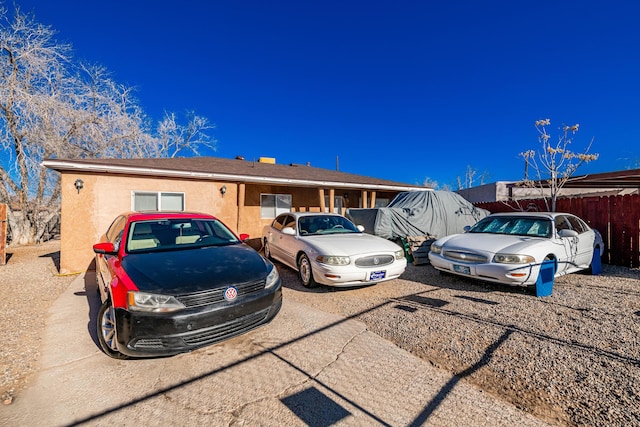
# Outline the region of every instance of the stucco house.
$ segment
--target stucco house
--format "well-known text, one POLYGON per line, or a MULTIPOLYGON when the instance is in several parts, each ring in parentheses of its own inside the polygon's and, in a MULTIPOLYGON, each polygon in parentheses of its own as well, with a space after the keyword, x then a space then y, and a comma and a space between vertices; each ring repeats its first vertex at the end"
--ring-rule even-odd
POLYGON ((273 158, 262 158, 257 161, 208 157, 136 159, 46 159, 42 165, 60 173, 62 182, 61 205, 61 273, 79 272, 93 269, 93 256, 92 247, 118 214, 129 211, 162 210, 196 211, 216 215, 237 233, 247 233, 258 242, 263 226, 271 222, 277 214, 287 211, 329 211, 343 213, 348 207, 373 207, 384 206, 399 192, 425 189, 424 187, 297 164, 277 164, 273 158))

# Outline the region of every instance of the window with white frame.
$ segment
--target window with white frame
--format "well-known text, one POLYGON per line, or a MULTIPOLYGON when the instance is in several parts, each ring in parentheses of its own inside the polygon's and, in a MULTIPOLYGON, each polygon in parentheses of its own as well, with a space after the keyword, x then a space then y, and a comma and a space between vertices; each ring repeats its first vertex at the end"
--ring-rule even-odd
POLYGON ((274 218, 280 214, 291 211, 292 203, 292 196, 287 194, 261 194, 260 199, 260 206, 261 218, 274 218))
POLYGON ((163 192, 133 191, 132 194, 132 210, 137 211, 184 211, 185 207, 185 197, 184 193, 163 192))

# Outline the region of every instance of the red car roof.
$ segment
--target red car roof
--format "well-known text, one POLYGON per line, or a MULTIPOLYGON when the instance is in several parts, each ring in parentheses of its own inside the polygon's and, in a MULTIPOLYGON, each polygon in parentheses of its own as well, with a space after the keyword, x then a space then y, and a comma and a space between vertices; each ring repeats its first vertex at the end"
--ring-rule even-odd
POLYGON ((132 212, 125 214, 129 222, 130 221, 155 220, 156 219, 184 219, 188 218, 209 219, 218 219, 214 216, 209 214, 194 212, 167 212, 132 212))

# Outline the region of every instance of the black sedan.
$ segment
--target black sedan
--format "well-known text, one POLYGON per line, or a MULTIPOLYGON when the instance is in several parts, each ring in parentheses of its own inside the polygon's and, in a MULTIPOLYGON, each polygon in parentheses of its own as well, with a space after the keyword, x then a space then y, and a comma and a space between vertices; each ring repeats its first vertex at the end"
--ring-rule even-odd
POLYGON ((96 278, 102 301, 97 323, 97 330, 100 344, 105 353, 113 358, 148 357, 177 354, 212 344, 246 332, 271 321, 280 310, 282 299, 281 280, 273 264, 243 242, 248 236, 237 236, 217 218, 207 214, 157 212, 153 213, 129 213, 118 216, 93 249, 96 254, 96 278))

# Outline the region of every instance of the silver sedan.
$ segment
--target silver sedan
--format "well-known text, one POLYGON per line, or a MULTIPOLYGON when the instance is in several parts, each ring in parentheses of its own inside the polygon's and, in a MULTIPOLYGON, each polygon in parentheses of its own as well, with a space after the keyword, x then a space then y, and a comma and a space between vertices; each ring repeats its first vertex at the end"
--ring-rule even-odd
POLYGON ((598 233, 577 216, 565 213, 535 212, 496 213, 486 217, 473 226, 467 233, 450 235, 436 240, 431 246, 429 257, 432 266, 441 271, 482 280, 510 285, 531 286, 536 284, 542 262, 553 263, 553 276, 558 276, 590 268, 594 254, 602 254, 603 245, 598 233))
POLYGON ((341 215, 328 213, 284 213, 275 218, 273 222, 263 228, 263 242, 265 256, 277 260, 298 271, 302 284, 307 287, 312 287, 318 284, 333 286, 354 286, 369 285, 399 277, 404 271, 407 264, 402 247, 390 241, 373 235, 363 233, 363 227, 357 226, 341 215))

